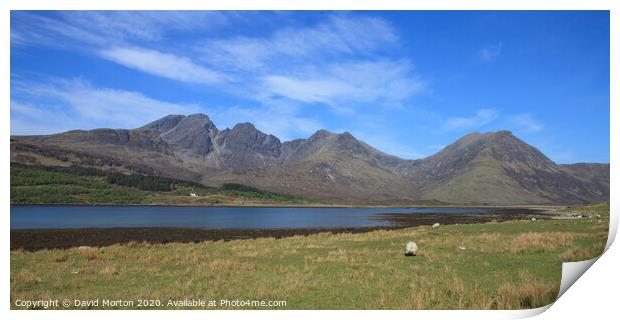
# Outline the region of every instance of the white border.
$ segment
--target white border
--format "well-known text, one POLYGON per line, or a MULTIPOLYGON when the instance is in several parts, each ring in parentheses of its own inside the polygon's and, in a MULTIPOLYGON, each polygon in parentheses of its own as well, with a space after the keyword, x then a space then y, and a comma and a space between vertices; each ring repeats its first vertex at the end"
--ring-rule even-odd
MULTIPOLYGON (((25 0, 23 1, 0 1, 2 34, 1 51, 2 57, 1 64, 5 72, 0 82, 4 111, 0 123, 5 136, 0 140, 2 156, 5 162, 0 171, 3 204, 0 224, 5 261, 2 265, 2 283, 0 300, 3 304, 2 313, 6 313, 4 319, 35 319, 44 317, 51 319, 80 319, 86 317, 109 320, 110 316, 119 317, 147 317, 157 319, 166 319, 172 316, 186 318, 216 318, 231 319, 251 317, 259 319, 281 319, 294 317, 302 319, 310 319, 318 317, 367 319, 385 316, 396 319, 411 319, 411 317, 456 319, 469 318, 485 319, 529 317, 545 311, 548 307, 533 310, 511 311, 280 311, 276 312, 258 311, 53 311, 42 312, 9 311, 10 292, 9 243, 9 157, 10 115, 9 111, 10 47, 10 10, 50 10, 141 9, 162 10, 166 9, 197 10, 379 10, 611 10, 611 81, 610 88, 618 88, 618 48, 619 28, 618 1, 608 0, 438 0, 431 1, 365 0, 350 1, 344 0, 289 1, 281 0, 246 1, 242 0, 213 0, 206 2, 187 0, 166 1, 86 0, 79 2, 72 0, 25 0)), ((620 267, 620 253, 617 245, 611 247, 561 298, 542 314, 542 318, 553 319, 561 317, 583 317, 597 315, 603 318, 608 318, 617 313, 616 309, 620 267)), ((618 205, 614 181, 620 177, 618 167, 613 165, 618 161, 618 140, 620 129, 616 125, 619 114, 616 108, 610 107, 611 125, 611 218, 609 246, 615 237, 618 226, 618 205)), ((611 106, 617 106, 618 97, 615 91, 611 90, 611 106)))

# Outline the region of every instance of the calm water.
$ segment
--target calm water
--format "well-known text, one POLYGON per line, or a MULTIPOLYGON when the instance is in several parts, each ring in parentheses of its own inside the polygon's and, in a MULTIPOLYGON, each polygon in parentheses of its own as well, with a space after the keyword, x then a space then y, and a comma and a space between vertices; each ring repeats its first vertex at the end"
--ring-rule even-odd
POLYGON ((393 209, 371 208, 265 208, 199 207, 149 206, 59 206, 37 205, 11 205, 11 229, 60 228, 124 227, 185 227, 208 228, 298 228, 321 227, 353 227, 391 225, 389 221, 380 219, 382 213, 415 214, 425 212, 481 212, 481 209, 393 209))

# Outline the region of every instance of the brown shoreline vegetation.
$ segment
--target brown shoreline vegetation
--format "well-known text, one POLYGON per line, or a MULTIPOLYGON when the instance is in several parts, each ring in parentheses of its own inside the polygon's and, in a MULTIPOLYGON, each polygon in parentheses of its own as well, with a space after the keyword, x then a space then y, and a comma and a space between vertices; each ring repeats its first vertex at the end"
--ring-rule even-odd
POLYGON ((161 299, 164 303, 169 299, 222 299, 287 300, 287 309, 516 309, 540 307, 553 302, 558 294, 562 262, 590 259, 602 253, 607 239, 609 216, 609 204, 566 209, 560 213, 562 219, 498 221, 474 224, 442 225, 435 229, 425 226, 409 227, 392 230, 377 230, 361 233, 323 233, 293 236, 279 239, 272 237, 226 241, 205 241, 197 243, 178 243, 156 244, 137 242, 100 247, 41 250, 33 252, 20 250, 11 250, 11 309, 16 299, 161 299), (421 248, 417 257, 404 257, 404 243, 414 239, 421 248))

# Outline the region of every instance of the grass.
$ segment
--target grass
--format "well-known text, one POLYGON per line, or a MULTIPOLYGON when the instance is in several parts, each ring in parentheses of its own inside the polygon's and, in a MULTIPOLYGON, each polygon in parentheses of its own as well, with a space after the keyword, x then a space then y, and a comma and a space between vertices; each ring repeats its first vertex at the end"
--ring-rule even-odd
POLYGON ((294 204, 313 204, 313 200, 303 197, 280 194, 236 184, 228 184, 221 187, 208 187, 192 182, 153 176, 134 174, 128 175, 120 173, 103 171, 99 169, 79 167, 35 166, 11 163, 11 204, 144 204, 195 205, 217 205, 224 204, 229 205, 294 204), (198 197, 192 197, 189 193, 195 193, 198 197))
MULTIPOLYGON (((321 234, 277 239, 269 238, 184 244, 175 243, 158 245, 139 243, 87 249, 49 250, 35 252, 11 251, 11 300, 24 299, 158 299, 164 302, 189 298, 212 300, 286 300, 288 309, 516 309, 540 307, 555 301, 559 288, 562 262, 589 259, 602 253, 607 237, 608 219, 566 219, 560 220, 518 221, 469 225, 447 225, 434 229, 423 227, 355 234, 321 234), (404 257, 405 242, 415 240, 421 248, 417 257, 404 257)), ((592 208, 608 218, 609 205, 592 208)))

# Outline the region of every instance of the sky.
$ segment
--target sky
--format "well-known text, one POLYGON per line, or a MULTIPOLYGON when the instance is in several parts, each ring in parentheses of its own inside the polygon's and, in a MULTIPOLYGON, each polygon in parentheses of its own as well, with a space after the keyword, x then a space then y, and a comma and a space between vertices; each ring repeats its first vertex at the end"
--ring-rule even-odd
POLYGON ((609 13, 605 11, 305 11, 262 12, 242 11, 11 11, 11 135, 50 134, 74 129, 115 128, 136 128, 169 114, 206 113, 220 130, 247 121, 265 133, 274 134, 283 141, 308 137, 321 128, 336 132, 348 132, 382 151, 411 160, 430 155, 468 133, 506 130, 539 149, 557 163, 610 162, 610 100, 609 13))

